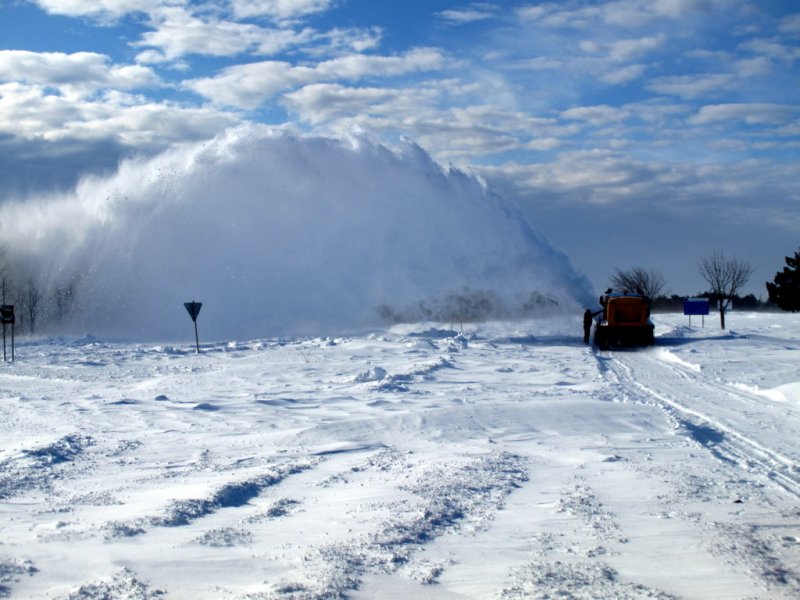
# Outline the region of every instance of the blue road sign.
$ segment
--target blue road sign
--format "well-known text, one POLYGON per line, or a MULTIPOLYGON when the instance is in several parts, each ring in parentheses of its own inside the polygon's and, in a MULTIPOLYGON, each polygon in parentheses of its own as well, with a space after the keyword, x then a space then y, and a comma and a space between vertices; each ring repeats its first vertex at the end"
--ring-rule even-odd
POLYGON ((686 298, 683 302, 684 315, 709 315, 709 299, 705 298, 686 298))

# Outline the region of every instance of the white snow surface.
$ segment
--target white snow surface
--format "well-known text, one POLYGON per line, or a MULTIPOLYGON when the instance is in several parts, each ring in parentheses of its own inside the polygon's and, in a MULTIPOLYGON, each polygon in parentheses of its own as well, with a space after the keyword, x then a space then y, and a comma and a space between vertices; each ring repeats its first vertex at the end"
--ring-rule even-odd
POLYGON ((800 314, 730 313, 726 332, 708 320, 705 328, 691 327, 683 315, 655 315, 657 343, 650 348, 601 352, 580 343, 580 314, 568 322, 485 323, 456 332, 441 324, 407 326, 351 337, 271 339, 203 344, 199 356, 191 344, 120 344, 94 339, 18 340, 15 362, 0 366, 0 597, 31 598, 353 599, 686 598, 800 598, 800 314))

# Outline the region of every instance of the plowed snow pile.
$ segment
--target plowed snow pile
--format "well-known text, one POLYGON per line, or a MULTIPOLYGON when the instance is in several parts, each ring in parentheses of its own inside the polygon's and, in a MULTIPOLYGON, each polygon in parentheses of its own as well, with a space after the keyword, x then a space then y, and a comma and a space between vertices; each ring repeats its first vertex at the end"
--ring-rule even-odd
POLYGON ((657 314, 657 346, 635 351, 599 352, 580 343, 580 313, 560 332, 550 322, 489 323, 457 333, 444 324, 412 325, 355 337, 271 339, 205 344, 197 356, 191 344, 166 346, 108 343, 93 339, 18 342, 15 363, 0 364, 0 597, 29 598, 357 599, 424 598, 798 598, 800 592, 800 405, 794 393, 800 383, 800 321, 796 315, 731 313, 728 330, 689 328, 685 316, 657 314))

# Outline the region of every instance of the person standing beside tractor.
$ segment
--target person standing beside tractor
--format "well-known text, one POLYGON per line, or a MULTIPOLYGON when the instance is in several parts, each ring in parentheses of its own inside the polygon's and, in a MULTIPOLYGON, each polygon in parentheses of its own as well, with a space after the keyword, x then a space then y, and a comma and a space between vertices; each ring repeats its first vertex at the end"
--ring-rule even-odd
POLYGON ((591 327, 595 316, 600 314, 604 311, 602 310, 593 313, 590 309, 586 309, 583 316, 584 342, 588 344, 590 339, 591 327))

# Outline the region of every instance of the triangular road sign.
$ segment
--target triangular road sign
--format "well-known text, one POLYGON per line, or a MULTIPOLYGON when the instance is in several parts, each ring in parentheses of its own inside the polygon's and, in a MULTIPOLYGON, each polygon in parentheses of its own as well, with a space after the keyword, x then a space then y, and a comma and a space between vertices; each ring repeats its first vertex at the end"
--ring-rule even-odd
POLYGON ((196 321, 203 303, 192 301, 194 302, 184 303, 185 307, 193 321, 196 321))

